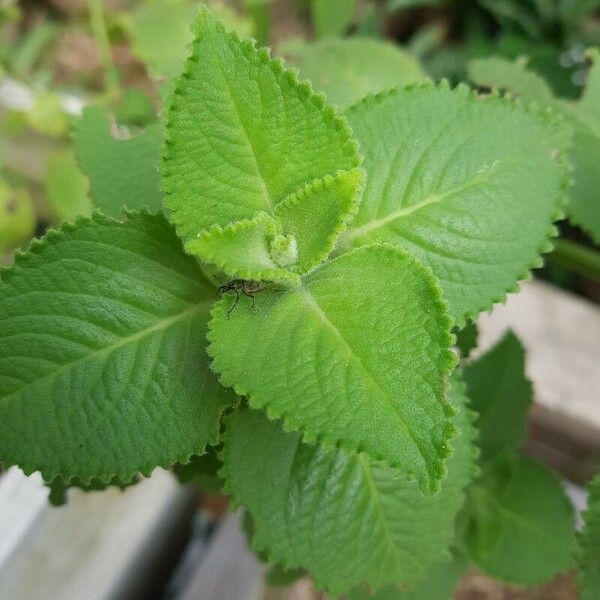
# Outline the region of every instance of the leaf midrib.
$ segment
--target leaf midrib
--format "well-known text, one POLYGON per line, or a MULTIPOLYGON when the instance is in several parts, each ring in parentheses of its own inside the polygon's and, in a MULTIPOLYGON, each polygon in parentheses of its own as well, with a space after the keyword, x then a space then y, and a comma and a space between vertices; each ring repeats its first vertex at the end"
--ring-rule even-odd
POLYGON ((114 352, 120 348, 139 341, 155 332, 165 330, 172 325, 189 317, 199 312, 206 307, 212 305, 212 301, 205 301, 193 305, 185 310, 175 315, 161 319, 151 326, 123 338, 105 347, 79 357, 74 360, 64 364, 41 377, 28 382, 14 390, 8 394, 0 397, 0 402, 6 402, 23 393, 28 388, 54 378, 65 372, 73 369, 76 365, 99 357, 114 352))
POLYGON ((354 351, 352 347, 343 336, 339 329, 332 322, 317 301, 313 294, 305 287, 299 287, 297 293, 304 299, 305 303, 334 334, 344 345, 349 354, 360 367, 366 377, 375 388, 379 390, 383 397, 388 403, 397 417, 397 421, 403 428, 407 436, 412 442, 422 459, 428 471, 428 461, 420 444, 404 420, 393 400, 388 393, 376 380, 367 369, 362 360, 354 351))
POLYGON ((364 236, 376 230, 381 228, 394 221, 405 217, 428 206, 439 203, 454 195, 459 194, 468 190, 487 181, 493 172, 493 169, 489 169, 484 176, 479 175, 468 180, 464 183, 442 193, 436 192, 429 195, 423 199, 409 206, 400 208, 383 217, 371 221, 359 227, 349 229, 341 236, 340 245, 344 247, 353 240, 364 236))

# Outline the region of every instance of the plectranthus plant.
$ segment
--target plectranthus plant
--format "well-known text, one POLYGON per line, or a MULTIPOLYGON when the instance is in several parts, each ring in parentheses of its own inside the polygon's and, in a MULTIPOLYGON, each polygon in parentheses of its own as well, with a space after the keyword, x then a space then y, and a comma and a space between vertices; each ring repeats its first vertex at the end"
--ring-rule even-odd
MULTIPOLYGON (((246 529, 252 549, 274 566, 269 576, 282 582, 307 573, 331 597, 447 599, 461 574, 472 564, 496 578, 533 585, 572 567, 576 556, 593 563, 593 540, 576 549, 572 509, 555 473, 522 453, 525 415, 532 400, 521 343, 510 333, 484 356, 467 358, 474 341, 473 321, 518 288, 550 248, 569 195, 572 126, 554 109, 425 79, 372 94, 338 86, 335 105, 281 60, 223 27, 209 10, 202 8, 194 24, 194 41, 181 75, 172 82, 162 121, 133 139, 115 139, 102 112, 87 109, 74 131, 77 159, 88 178, 96 211, 48 232, 0 274, 0 461, 30 474, 39 471, 59 499, 70 486, 88 489, 128 485, 161 468, 206 476, 246 512, 246 529)), ((585 591, 594 585, 593 574, 582 578, 585 591)))

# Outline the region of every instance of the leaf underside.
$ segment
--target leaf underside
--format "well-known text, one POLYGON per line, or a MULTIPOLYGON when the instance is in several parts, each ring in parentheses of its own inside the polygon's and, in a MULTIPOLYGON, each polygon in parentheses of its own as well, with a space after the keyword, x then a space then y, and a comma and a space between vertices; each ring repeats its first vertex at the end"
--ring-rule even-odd
POLYGON ((270 418, 284 418, 287 426, 305 433, 308 439, 319 439, 354 451, 362 449, 373 458, 383 460, 402 469, 405 474, 417 479, 424 491, 435 492, 443 472, 442 462, 448 451, 447 440, 451 436, 450 409, 445 398, 447 377, 457 358, 449 349, 452 343, 447 316, 436 284, 429 271, 391 245, 361 248, 325 263, 303 279, 302 285, 288 290, 264 289, 253 299, 242 297, 234 309, 234 297, 225 297, 213 307, 208 352, 214 359, 213 367, 221 376, 221 382, 247 397, 254 408, 266 408, 270 418))
POLYGON ((563 160, 570 132, 548 114, 525 109, 497 96, 479 97, 463 85, 454 90, 443 84, 408 88, 368 98, 350 108, 347 115, 360 144, 368 177, 359 212, 340 241, 343 248, 379 241, 390 242, 409 251, 431 268, 440 281, 451 315, 459 325, 502 300, 507 292, 516 290, 518 280, 529 277, 529 269, 542 263, 539 254, 550 249, 548 238, 556 232, 551 222, 558 216, 567 180, 567 170, 563 160))
POLYGON ((463 374, 472 408, 478 414, 479 444, 484 459, 489 459, 501 451, 515 451, 519 450, 525 438, 526 428, 526 416, 533 399, 532 387, 525 374, 525 351, 521 343, 514 333, 509 332, 490 350, 483 356, 465 367, 463 374))
POLYGON ((95 206, 107 215, 118 217, 124 207, 130 210, 139 210, 146 208, 151 211, 158 211, 162 206, 163 195, 160 188, 158 167, 162 134, 160 123, 148 125, 144 131, 136 135, 120 139, 113 136, 111 120, 109 115, 97 107, 90 107, 85 110, 73 133, 77 159, 82 170, 90 179, 90 194, 95 206))
POLYGON ((409 584, 415 582, 431 564, 441 560, 453 534, 455 515, 462 503, 464 487, 468 484, 474 468, 473 429, 460 384, 453 381, 451 399, 458 412, 453 420, 460 433, 453 443, 455 449, 447 463, 448 473, 438 494, 429 498, 423 497, 415 482, 409 482, 398 471, 368 459, 365 454, 351 455, 340 449, 328 449, 317 444, 305 445, 298 433, 286 433, 279 422, 269 421, 262 412, 247 409, 234 413, 228 422, 222 454, 227 491, 236 502, 247 507, 255 521, 253 545, 258 551, 266 551, 269 560, 281 563, 288 568, 305 567, 319 585, 335 596, 362 582, 374 590, 386 584, 409 584))
MULTIPOLYGON (((201 9, 196 28, 192 54, 176 87, 167 117, 167 136, 164 148, 162 168, 171 220, 190 251, 202 252, 202 245, 195 245, 195 239, 216 227, 224 228, 253 220, 263 213, 280 221, 280 211, 308 186, 315 193, 325 193, 325 197, 305 198, 307 213, 311 202, 329 203, 327 181, 340 176, 340 172, 353 172, 360 163, 355 141, 345 120, 305 83, 300 83, 295 72, 286 70, 280 60, 272 60, 265 49, 257 50, 252 42, 239 39, 235 33, 227 33, 208 9, 201 9)), ((328 204, 340 211, 334 218, 319 222, 317 232, 302 231, 298 241, 300 254, 311 266, 322 260, 323 248, 329 251, 346 219, 356 208, 361 188, 359 180, 353 185, 341 186, 342 200, 328 204), (300 244, 311 234, 322 240, 317 255, 306 256, 309 251, 300 244)), ((227 251, 211 243, 210 256, 215 263, 228 265, 232 276, 239 275, 227 251)), ((282 234, 290 236, 284 221, 282 234)), ((264 274, 259 266, 255 278, 264 274)), ((296 271, 307 270, 300 265, 296 265, 296 271)))
POLYGON ((139 472, 147 476, 156 466, 168 467, 204 451, 206 444, 217 440, 221 412, 233 396, 221 388, 209 368, 204 346, 207 317, 215 292, 205 281, 195 260, 183 254, 180 242, 163 216, 130 215, 123 224, 98 215, 50 233, 41 241, 34 242, 28 253, 17 257, 15 266, 0 275, 0 461, 7 467, 15 463, 28 473, 39 470, 47 482, 59 476, 67 483, 75 478, 83 485, 94 480, 107 483, 116 478, 126 484, 139 472))
POLYGON ((534 585, 550 579, 559 572, 568 570, 572 565, 575 546, 573 509, 559 479, 547 468, 533 459, 520 455, 500 455, 486 467, 481 478, 471 487, 467 504, 469 516, 466 522, 465 535, 469 558, 485 573, 496 578, 523 585, 534 585))

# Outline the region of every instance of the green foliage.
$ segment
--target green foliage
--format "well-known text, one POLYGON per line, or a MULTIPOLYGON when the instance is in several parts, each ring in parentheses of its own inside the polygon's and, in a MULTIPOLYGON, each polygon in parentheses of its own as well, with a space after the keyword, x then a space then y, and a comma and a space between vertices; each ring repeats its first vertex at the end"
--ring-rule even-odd
POLYGON ((477 324, 474 322, 469 322, 461 329, 456 330, 457 343, 456 344, 462 358, 468 358, 472 350, 477 346, 478 330, 477 324))
POLYGON ((580 592, 579 600, 596 600, 600 595, 600 475, 596 477, 589 485, 588 508, 584 516, 585 522, 585 527, 579 539, 580 550, 578 554, 578 584, 580 592))
POLYGON ((466 366, 463 373, 472 407, 478 414, 479 443, 484 460, 489 460, 502 451, 516 451, 520 449, 525 437, 525 418, 532 401, 532 387, 525 374, 525 351, 519 340, 513 333, 509 332, 485 355, 466 366))
POLYGON ((162 195, 159 181, 158 164, 162 134, 160 124, 153 124, 137 135, 117 127, 108 114, 101 109, 93 107, 85 109, 82 117, 77 123, 73 134, 77 159, 81 168, 90 180, 90 193, 95 206, 108 215, 118 217, 124 207, 133 210, 145 208, 154 211, 162 206, 162 195))
POLYGON ((444 382, 456 359, 448 349, 451 339, 448 320, 435 281, 423 267, 391 246, 369 246, 329 261, 305 278, 301 286, 287 290, 266 290, 257 295, 255 314, 249 299, 243 298, 233 312, 228 297, 215 304, 209 334, 209 353, 214 359, 213 368, 220 373, 223 385, 234 387, 239 395, 248 396, 253 408, 266 408, 271 418, 283 418, 287 426, 304 432, 308 440, 318 439, 356 451, 364 450, 371 457, 387 461, 418 481, 423 490, 435 492, 443 473, 442 461, 448 453, 448 440, 452 433, 444 382))
POLYGON ((361 454, 350 454, 316 444, 303 444, 299 433, 285 433, 280 423, 270 421, 260 412, 245 410, 234 413, 228 421, 223 454, 226 488, 236 502, 247 507, 255 520, 254 547, 288 568, 305 567, 319 584, 334 596, 363 581, 374 590, 384 585, 416 582, 430 564, 440 560, 453 534, 455 515, 461 504, 465 487, 472 477, 474 456, 472 442, 474 433, 460 382, 454 380, 450 393, 453 405, 458 410, 453 422, 460 432, 453 444, 455 448, 447 463, 448 474, 439 493, 430 498, 423 497, 415 483, 406 481, 402 474, 361 454))
POLYGON ((223 486, 223 482, 218 473, 222 466, 221 460, 219 460, 216 447, 212 446, 207 449, 206 454, 193 456, 188 463, 175 465, 172 470, 174 475, 180 483, 194 485, 199 487, 206 492, 220 492, 223 486))
POLYGON ((478 97, 463 85, 452 91, 446 84, 436 87, 427 85, 382 94, 358 103, 346 112, 364 155, 367 182, 360 210, 341 240, 342 248, 385 240, 405 249, 431 268, 440 282, 452 316, 458 326, 504 298, 506 293, 517 289, 516 282, 529 276, 528 270, 541 264, 539 253, 551 249, 548 238, 556 232, 551 222, 559 216, 568 174, 564 159, 570 132, 548 114, 524 109, 498 97, 478 97))
POLYGON ((34 233, 36 222, 36 215, 31 197, 25 190, 14 188, 0 177, 0 262, 3 253, 8 252, 29 238, 34 233))
POLYGON ((350 39, 328 39, 313 43, 300 42, 290 43, 285 47, 284 52, 290 62, 299 68, 302 76, 308 78, 316 89, 323 91, 331 102, 341 106, 347 106, 361 99, 369 93, 377 93, 393 87, 424 81, 425 74, 417 60, 403 50, 388 42, 357 38, 350 39))
POLYGON ((266 50, 256 50, 253 44, 225 31, 208 10, 202 10, 197 23, 193 52, 177 85, 167 120, 167 134, 163 162, 164 186, 173 221, 188 250, 224 269, 231 277, 285 279, 280 273, 265 273, 269 269, 294 266, 287 262, 277 265, 272 238, 275 232, 294 239, 299 254, 296 269, 302 272, 319 262, 334 242, 339 229, 356 207, 360 190, 356 144, 344 119, 306 84, 299 83, 294 72, 285 70, 280 60, 271 60, 266 50), (229 253, 237 245, 237 237, 247 259, 242 266, 229 253), (309 216, 313 209, 323 218, 319 221, 309 216))
POLYGON ((549 470, 535 461, 522 455, 502 454, 486 466, 480 478, 470 488, 462 525, 462 533, 469 558, 488 575, 514 583, 532 585, 552 578, 558 572, 571 568, 574 549, 574 519, 573 510, 558 478, 549 470))
POLYGON ((88 180, 78 167, 74 154, 70 151, 58 151, 50 156, 48 160, 48 168, 45 180, 45 190, 47 202, 57 223, 66 220, 71 220, 78 216, 89 216, 93 209, 91 201, 88 196, 89 186, 88 180))
POLYGON ((311 12, 315 33, 317 37, 340 36, 346 32, 355 15, 357 7, 357 0, 311 0, 311 12))
POLYGON ((98 215, 48 234, 42 241, 34 242, 27 254, 17 256, 15 265, 1 274, 0 290, 0 456, 6 468, 17 463, 27 474, 39 469, 47 482, 59 476, 67 483, 75 477, 84 485, 95 479, 105 483, 115 478, 128 483, 138 472, 147 475, 157 466, 168 467, 203 452, 207 443, 216 443, 221 410, 233 399, 219 385, 209 369, 202 338, 214 291, 204 280, 195 261, 184 255, 172 229, 161 216, 131 215, 122 224, 98 215))
POLYGON ((568 102, 554 97, 544 80, 537 75, 525 69, 522 62, 512 63, 495 58, 483 59, 470 64, 470 76, 476 83, 505 89, 528 100, 533 100, 563 113, 573 128, 574 133, 570 157, 573 168, 573 185, 569 192, 569 202, 566 208, 570 221, 579 226, 590 235, 595 242, 600 243, 600 202, 597 194, 600 184, 600 173, 597 167, 600 157, 600 54, 596 48, 588 53, 592 62, 585 91, 581 99, 575 102, 568 102))
POLYGON ((386 586, 373 594, 363 587, 356 588, 347 595, 347 600, 448 600, 453 597, 453 593, 467 566, 464 560, 453 556, 451 560, 428 566, 423 577, 415 584, 406 590, 406 586, 386 586))

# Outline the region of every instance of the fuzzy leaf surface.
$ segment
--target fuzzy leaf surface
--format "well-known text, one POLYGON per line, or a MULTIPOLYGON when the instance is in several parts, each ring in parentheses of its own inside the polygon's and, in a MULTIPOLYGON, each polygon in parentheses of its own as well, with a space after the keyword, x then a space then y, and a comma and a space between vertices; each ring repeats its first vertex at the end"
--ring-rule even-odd
MULTIPOLYGON (((307 186, 345 171, 355 170, 360 162, 355 142, 345 120, 305 83, 300 83, 295 73, 284 68, 281 61, 271 59, 266 49, 257 50, 250 41, 242 41, 233 33, 228 33, 207 9, 201 9, 195 30, 196 35, 192 54, 177 85, 167 118, 167 138, 164 151, 163 172, 168 205, 172 211, 170 216, 184 242, 191 242, 204 231, 216 226, 224 228, 236 222, 253 220, 262 212, 274 217, 283 204, 307 186)), ((346 186, 339 192, 353 195, 334 205, 345 209, 334 222, 344 222, 357 202, 360 186, 346 186)), ((321 223, 319 233, 324 248, 338 231, 325 229, 321 223)))
POLYGON ((465 486, 469 483, 474 467, 473 428, 459 384, 452 383, 451 399, 458 412, 452 420, 461 433, 453 442, 454 450, 447 463, 448 474, 442 483, 441 491, 433 497, 424 497, 415 482, 408 481, 396 470, 371 460, 364 454, 350 455, 340 449, 329 449, 317 444, 303 444, 299 433, 286 433, 279 422, 269 421, 262 412, 246 409, 233 414, 224 435, 223 470, 227 490, 236 502, 247 507, 254 519, 253 547, 288 568, 302 567, 308 570, 318 585, 335 597, 360 583, 365 583, 375 590, 390 583, 409 584, 417 581, 427 567, 440 560, 454 533, 454 518, 461 505, 465 486))
POLYGON ((520 341, 513 332, 508 332, 496 345, 483 356, 467 365, 463 372, 472 408, 478 414, 479 444, 482 451, 482 457, 487 460, 503 450, 510 451, 519 450, 525 438, 526 416, 533 400, 532 386, 525 374, 525 351, 520 341))
POLYGON ((123 224, 98 215, 50 233, 0 275, 0 461, 7 467, 16 463, 27 473, 39 470, 47 482, 59 476, 67 483, 76 478, 82 486, 91 481, 108 482, 116 478, 127 484, 137 473, 148 474, 157 466, 168 467, 204 451, 206 444, 217 441, 221 411, 233 396, 221 388, 209 368, 204 343, 207 318, 215 291, 203 278, 196 261, 184 254, 173 229, 162 216, 131 215, 123 224))
POLYGON ((555 231, 552 222, 558 215, 567 179, 567 170, 563 160, 570 132, 549 115, 517 106, 499 97, 479 97, 463 85, 453 91, 444 84, 403 89, 369 98, 346 111, 365 158, 364 166, 368 176, 362 203, 356 217, 341 240, 341 248, 384 240, 406 249, 431 268, 440 281, 451 315, 459 325, 503 299, 506 293, 515 290, 517 281, 529 276, 528 270, 541 263, 540 253, 550 248, 548 239, 555 231))
POLYGON ((107 215, 118 217, 124 207, 133 210, 148 209, 155 212, 162 207, 162 193, 160 189, 158 166, 162 136, 161 127, 158 123, 150 125, 142 132, 132 137, 127 133, 122 139, 115 137, 110 116, 101 109, 93 106, 84 110, 82 118, 77 124, 73 134, 77 159, 81 168, 90 179, 90 194, 95 206, 107 215))
POLYGON ((233 298, 225 297, 215 305, 209 331, 209 353, 214 359, 213 367, 221 376, 221 382, 249 399, 253 408, 266 408, 269 417, 284 419, 287 426, 306 433, 309 439, 317 438, 353 451, 362 449, 374 459, 383 459, 419 481, 423 490, 434 492, 443 473, 442 461, 448 451, 447 440, 452 434, 451 411, 445 397, 448 374, 457 359, 450 349, 449 321, 436 283, 428 270, 393 246, 363 247, 325 263, 303 279, 302 285, 286 290, 266 289, 255 296, 255 313, 250 298, 242 297, 237 307, 229 314, 233 298))
POLYGON ((589 487, 588 508, 584 516, 585 527, 579 541, 580 542, 578 583, 580 594, 580 600, 595 600, 600 597, 600 476, 596 476, 589 487))
POLYGON ((311 81, 315 88, 324 92, 330 101, 340 106, 347 106, 361 99, 370 93, 377 93, 390 88, 426 80, 426 75, 416 59, 396 45, 372 39, 349 38, 347 39, 327 39, 312 43, 301 42, 288 45, 284 52, 289 60, 298 67, 302 75, 311 81))
POLYGON ((522 455, 502 455, 486 466, 481 477, 470 489, 466 507, 467 517, 464 521, 463 535, 470 559, 488 575, 517 584, 532 585, 551 579, 554 575, 571 567, 575 546, 573 509, 560 481, 555 474, 538 462, 522 455))

